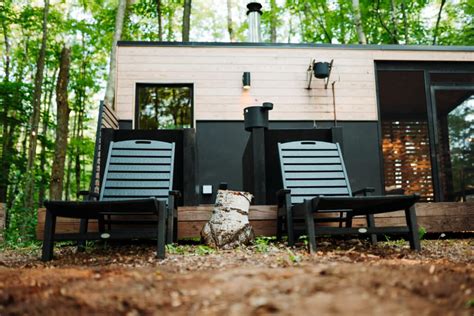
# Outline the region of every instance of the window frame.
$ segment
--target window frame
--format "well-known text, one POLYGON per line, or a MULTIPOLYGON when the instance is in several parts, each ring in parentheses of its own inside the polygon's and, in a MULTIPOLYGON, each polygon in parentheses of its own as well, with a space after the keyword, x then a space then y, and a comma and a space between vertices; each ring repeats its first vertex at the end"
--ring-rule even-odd
POLYGON ((157 83, 149 82, 151 83, 143 82, 136 82, 135 87, 135 102, 134 129, 140 129, 139 122, 140 109, 139 108, 139 96, 138 89, 142 87, 165 87, 180 88, 185 87, 190 88, 191 108, 191 123, 189 128, 194 128, 194 83, 157 83))

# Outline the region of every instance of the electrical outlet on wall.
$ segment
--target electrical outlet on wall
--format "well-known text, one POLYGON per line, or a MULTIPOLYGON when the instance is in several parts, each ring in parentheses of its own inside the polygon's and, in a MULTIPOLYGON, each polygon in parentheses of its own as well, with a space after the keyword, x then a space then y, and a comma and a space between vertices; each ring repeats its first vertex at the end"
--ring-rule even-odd
POLYGON ((202 194, 205 195, 209 195, 213 193, 213 189, 212 185, 203 185, 202 188, 202 194))

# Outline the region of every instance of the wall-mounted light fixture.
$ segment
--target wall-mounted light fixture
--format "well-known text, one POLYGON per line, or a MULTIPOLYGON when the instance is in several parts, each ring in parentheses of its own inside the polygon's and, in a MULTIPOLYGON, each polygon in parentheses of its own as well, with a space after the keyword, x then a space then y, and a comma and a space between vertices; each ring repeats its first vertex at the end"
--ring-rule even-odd
POLYGON ((244 72, 243 75, 242 79, 243 89, 247 89, 246 90, 250 89, 251 83, 251 79, 250 72, 244 72))
POLYGON ((326 62, 317 62, 313 59, 308 68, 307 73, 308 81, 308 85, 307 89, 311 89, 311 85, 313 74, 316 78, 320 79, 324 79, 325 83, 325 89, 327 89, 329 79, 333 65, 333 61, 332 59, 330 63, 326 62))

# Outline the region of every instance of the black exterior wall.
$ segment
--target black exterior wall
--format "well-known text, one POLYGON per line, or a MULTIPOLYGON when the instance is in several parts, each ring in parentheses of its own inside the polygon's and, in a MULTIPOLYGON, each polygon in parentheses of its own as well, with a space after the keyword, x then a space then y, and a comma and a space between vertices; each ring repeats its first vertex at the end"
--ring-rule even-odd
MULTIPOLYGON (((196 134, 198 153, 199 176, 198 181, 199 185, 208 184, 213 185, 214 194, 206 196, 200 195, 200 204, 213 203, 215 196, 215 190, 221 182, 228 182, 229 189, 242 190, 243 186, 242 167, 242 159, 250 134, 244 130, 244 121, 196 121, 196 134)), ((378 131, 378 121, 352 121, 350 122, 338 122, 338 126, 342 127, 343 141, 343 151, 345 158, 346 167, 348 171, 352 188, 354 190, 369 186, 376 188, 376 193, 382 193, 382 177, 381 173, 378 131)), ((319 128, 329 128, 333 126, 333 122, 293 121, 270 121, 269 129, 312 129, 315 125, 319 128)), ((272 159, 279 160, 276 152, 272 159)))

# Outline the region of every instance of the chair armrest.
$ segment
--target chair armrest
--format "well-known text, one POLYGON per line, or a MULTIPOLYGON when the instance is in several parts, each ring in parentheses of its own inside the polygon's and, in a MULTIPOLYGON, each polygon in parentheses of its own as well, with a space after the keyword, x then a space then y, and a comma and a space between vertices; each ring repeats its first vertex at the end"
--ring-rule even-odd
POLYGON ((169 193, 169 195, 173 195, 176 198, 180 198, 181 196, 181 192, 177 190, 170 190, 169 193))
POLYGON ((285 196, 288 194, 291 194, 291 190, 287 189, 281 189, 276 193, 277 199, 277 201, 278 205, 282 205, 285 200, 285 196))
POLYGON ((362 194, 362 195, 366 196, 370 194, 367 193, 371 193, 375 192, 375 188, 371 187, 365 187, 367 188, 360 189, 352 192, 352 194, 353 196, 362 194))
POLYGON ((84 199, 92 200, 92 199, 96 200, 101 196, 97 193, 88 191, 82 190, 84 191, 79 191, 79 195, 84 197, 84 199))

